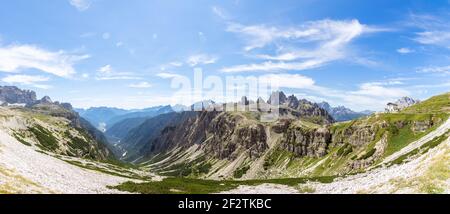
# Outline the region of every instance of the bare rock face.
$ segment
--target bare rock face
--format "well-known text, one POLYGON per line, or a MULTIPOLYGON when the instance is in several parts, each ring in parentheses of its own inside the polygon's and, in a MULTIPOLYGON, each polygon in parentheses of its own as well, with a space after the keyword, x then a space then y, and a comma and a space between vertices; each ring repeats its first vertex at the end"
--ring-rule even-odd
POLYGON ((267 138, 264 126, 259 124, 250 124, 240 125, 244 119, 241 116, 229 114, 224 112, 202 111, 194 118, 189 119, 182 123, 175 126, 165 128, 162 132, 160 136, 151 142, 152 146, 151 150, 147 155, 168 151, 176 147, 187 148, 197 143, 207 156, 213 157, 219 159, 224 159, 233 160, 239 156, 242 152, 247 152, 249 158, 254 158, 258 157, 268 149, 267 138))
POLYGON ((375 135, 376 131, 373 126, 363 126, 365 127, 361 127, 355 130, 354 129, 352 133, 349 137, 348 140, 349 144, 353 145, 354 146, 360 146, 365 145, 371 142, 375 139, 375 135))
POLYGON ((5 103, 13 104, 16 103, 23 103, 29 105, 33 104, 36 100, 36 94, 34 91, 28 90, 22 90, 14 86, 0 86, 0 102, 5 103))
POLYGON ((411 130, 416 133, 420 132, 424 132, 433 126, 433 121, 431 120, 427 120, 423 121, 414 121, 411 127, 411 130))
POLYGON ((287 99, 286 95, 281 91, 274 91, 270 96, 267 102, 268 104, 275 105, 281 105, 286 103, 287 99))
POLYGON ((288 107, 295 109, 297 109, 299 105, 299 101, 296 96, 292 95, 287 98, 287 103, 288 107))
POLYGON ((370 125, 352 126, 346 129, 342 130, 337 130, 332 132, 332 139, 333 145, 337 145, 346 143, 347 142, 351 145, 355 147, 366 145, 374 140, 376 135, 377 129, 382 127, 382 123, 381 125, 376 124, 372 124, 370 125))
POLYGON ((282 119, 278 121, 271 127, 271 128, 273 132, 280 134, 280 133, 284 133, 289 127, 290 123, 291 125, 291 120, 287 119, 282 119))
POLYGON ((386 148, 387 144, 387 136, 386 134, 382 136, 382 137, 377 143, 376 141, 375 147, 371 150, 367 151, 360 156, 356 156, 354 160, 349 163, 347 169, 348 171, 365 169, 370 166, 374 164, 376 161, 382 157, 386 148))
POLYGON ((267 142, 267 138, 264 126, 260 124, 255 124, 246 127, 242 127, 236 130, 236 143, 235 143, 237 148, 241 147, 249 152, 249 157, 253 159, 258 157, 265 152, 268 148, 267 142))
POLYGON ((287 130, 282 140, 281 144, 281 148, 282 148, 295 154, 300 157, 306 156, 313 157, 321 157, 327 154, 327 148, 331 141, 331 135, 328 129, 324 128, 315 129, 309 130, 299 127, 295 127, 287 130))
POLYGON ((45 104, 49 104, 53 103, 50 97, 49 96, 45 96, 38 102, 41 103, 45 104))
POLYGON ((244 95, 241 99, 241 100, 240 104, 245 105, 249 105, 249 101, 247 97, 245 96, 244 95))

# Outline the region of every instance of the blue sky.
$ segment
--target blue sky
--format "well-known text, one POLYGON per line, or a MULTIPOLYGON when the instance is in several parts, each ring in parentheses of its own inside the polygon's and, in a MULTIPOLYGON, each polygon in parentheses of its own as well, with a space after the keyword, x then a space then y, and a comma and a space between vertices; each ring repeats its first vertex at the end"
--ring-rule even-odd
MULTIPOLYGON (((196 1, 106 0, 12 0, 2 2, 0 9, 0 85, 10 85, 35 90, 39 96, 49 95, 55 100, 70 102, 76 107, 111 106, 126 108, 140 108, 163 104, 174 104, 175 89, 171 87, 171 78, 181 75, 193 78, 194 68, 201 68, 205 76, 214 75, 224 79, 233 75, 262 77, 276 80, 283 91, 317 102, 325 100, 334 105, 344 105, 357 110, 381 110, 386 102, 405 96, 422 99, 450 90, 450 1, 318 1, 314 0, 296 1, 285 0, 279 1, 236 0, 224 1, 200 0, 196 1)), ((213 95, 201 98, 223 99, 213 95)))

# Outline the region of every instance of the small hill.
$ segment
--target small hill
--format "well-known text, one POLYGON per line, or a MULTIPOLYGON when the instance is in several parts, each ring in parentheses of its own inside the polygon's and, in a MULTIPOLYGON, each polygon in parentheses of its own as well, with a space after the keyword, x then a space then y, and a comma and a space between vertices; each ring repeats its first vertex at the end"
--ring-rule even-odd
POLYGON ((409 107, 400 112, 405 113, 450 113, 450 93, 445 93, 445 94, 434 96, 424 101, 409 107))

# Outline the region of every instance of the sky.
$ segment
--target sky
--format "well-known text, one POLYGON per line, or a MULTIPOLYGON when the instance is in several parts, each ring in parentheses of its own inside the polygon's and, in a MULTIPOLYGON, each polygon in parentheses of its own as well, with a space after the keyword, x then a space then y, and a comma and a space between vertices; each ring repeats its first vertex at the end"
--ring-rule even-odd
MULTIPOLYGON (((160 0, 6 0, 1 2, 0 13, 0 85, 15 85, 21 88, 35 90, 39 96, 49 95, 54 100, 71 103, 76 107, 110 106, 129 109, 179 103, 187 105, 189 101, 183 100, 183 93, 191 93, 183 87, 177 87, 176 77, 186 77, 193 82, 195 78, 195 70, 201 70, 204 78, 217 77, 224 81, 229 77, 257 77, 263 80, 276 81, 283 92, 316 102, 326 101, 334 106, 343 105, 356 110, 382 110, 387 102, 406 96, 422 100, 450 90, 450 1, 394 1, 386 0, 372 1, 350 0, 346 1, 294 0, 261 1, 255 0, 235 0, 225 1, 203 0, 190 1, 160 0)), ((215 93, 206 93, 208 86, 193 94, 195 99, 212 99, 220 102, 228 98, 215 93)))

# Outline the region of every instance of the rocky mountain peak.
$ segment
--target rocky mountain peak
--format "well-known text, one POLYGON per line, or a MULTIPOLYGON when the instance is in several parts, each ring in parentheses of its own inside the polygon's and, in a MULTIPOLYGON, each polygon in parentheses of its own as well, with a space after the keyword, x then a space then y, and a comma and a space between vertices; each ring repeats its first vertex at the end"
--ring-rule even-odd
POLYGON ((362 112, 356 112, 344 106, 341 106, 333 107, 328 103, 324 101, 325 102, 318 103, 316 104, 320 107, 325 110, 338 122, 351 120, 368 115, 369 115, 373 112, 367 110, 362 112))
POLYGON ((244 105, 248 105, 249 103, 249 101, 247 97, 245 96, 244 95, 241 99, 241 104, 244 105))
POLYGON ((46 104, 50 104, 53 103, 50 97, 48 96, 43 96, 45 97, 41 98, 40 103, 46 104))
POLYGON ((3 103, 15 104, 16 103, 23 103, 28 105, 32 105, 36 100, 36 94, 34 91, 28 90, 22 90, 15 86, 0 86, 0 102, 3 103))
POLYGON ((265 103, 264 99, 260 97, 258 97, 257 102, 258 103, 265 103))
POLYGON ((287 100, 288 107, 296 109, 296 107, 297 109, 299 105, 299 101, 296 96, 292 95, 288 97, 287 100))
POLYGON ((269 98, 267 102, 268 104, 277 105, 285 104, 287 100, 287 98, 283 91, 275 91, 274 93, 273 91, 269 98))
POLYGON ((317 103, 319 107, 323 108, 324 109, 330 113, 331 113, 330 110, 332 109, 329 103, 324 101, 320 103, 317 103))
POLYGON ((418 100, 414 100, 413 98, 407 97, 403 97, 399 99, 396 102, 397 105, 402 106, 409 106, 415 104, 419 102, 418 100))

